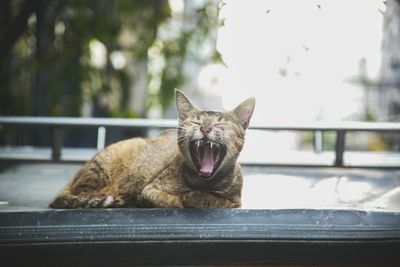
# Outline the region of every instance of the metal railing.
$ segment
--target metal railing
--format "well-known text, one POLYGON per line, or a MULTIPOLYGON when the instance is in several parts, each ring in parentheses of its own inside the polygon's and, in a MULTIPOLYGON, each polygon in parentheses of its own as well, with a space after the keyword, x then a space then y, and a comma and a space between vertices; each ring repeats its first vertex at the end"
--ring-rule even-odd
MULTIPOLYGON (((97 150, 104 148, 107 128, 154 129, 165 129, 176 128, 177 124, 177 120, 157 119, 137 119, 107 118, 83 118, 61 117, 24 117, 0 116, 0 130, 5 127, 9 126, 24 127, 46 127, 52 130, 52 136, 51 157, 49 160, 56 161, 60 161, 61 157, 62 141, 63 141, 62 132, 64 128, 81 127, 94 127, 98 129, 97 134, 97 150)), ((309 123, 287 124, 279 123, 264 125, 251 124, 250 130, 275 131, 307 131, 314 132, 317 141, 314 145, 314 149, 319 150, 320 148, 321 133, 327 131, 336 133, 335 150, 334 149, 335 157, 332 167, 345 167, 343 155, 345 151, 346 134, 349 132, 387 132, 400 134, 400 123, 379 123, 357 122, 342 122, 338 123, 316 122, 307 122, 309 123)), ((400 165, 395 167, 400 169, 400 165)))

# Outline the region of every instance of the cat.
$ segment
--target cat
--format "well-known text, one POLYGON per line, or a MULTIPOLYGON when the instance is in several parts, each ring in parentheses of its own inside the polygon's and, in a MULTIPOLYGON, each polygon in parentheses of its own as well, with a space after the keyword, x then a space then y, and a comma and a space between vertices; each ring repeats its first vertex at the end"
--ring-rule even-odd
POLYGON ((172 208, 241 208, 242 174, 237 160, 244 144, 245 133, 254 110, 255 104, 255 98, 249 98, 231 111, 203 111, 194 106, 190 100, 180 90, 175 90, 175 97, 179 120, 179 126, 175 135, 171 132, 162 134, 158 137, 140 138, 134 138, 118 142, 107 147, 98 153, 84 165, 51 203, 50 208, 102 208, 125 207, 172 208))

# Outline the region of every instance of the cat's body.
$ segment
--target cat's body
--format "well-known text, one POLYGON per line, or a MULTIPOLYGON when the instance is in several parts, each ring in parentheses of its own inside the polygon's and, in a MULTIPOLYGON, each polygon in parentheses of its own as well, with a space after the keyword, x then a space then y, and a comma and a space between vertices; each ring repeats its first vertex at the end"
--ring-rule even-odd
POLYGON ((246 101, 232 112, 219 112, 201 111, 194 107, 191 103, 181 92, 177 91, 176 96, 180 122, 178 130, 178 136, 168 133, 152 138, 135 138, 126 140, 110 145, 85 164, 50 205, 54 208, 78 208, 117 207, 147 207, 170 208, 196 207, 200 208, 215 207, 240 207, 241 201, 242 176, 237 158, 242 148, 246 129, 254 107, 254 98, 246 101))

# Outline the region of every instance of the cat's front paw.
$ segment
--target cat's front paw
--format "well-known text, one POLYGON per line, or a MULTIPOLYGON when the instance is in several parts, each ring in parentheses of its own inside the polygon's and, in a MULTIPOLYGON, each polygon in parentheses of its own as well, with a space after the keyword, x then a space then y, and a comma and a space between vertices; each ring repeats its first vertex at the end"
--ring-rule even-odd
POLYGON ((186 208, 200 208, 204 206, 204 202, 207 197, 205 194, 205 193, 197 191, 192 191, 184 194, 182 197, 183 206, 186 208))
POLYGON ((78 196, 66 194, 67 195, 61 195, 56 197, 56 198, 49 206, 52 208, 68 209, 75 208, 81 208, 85 206, 86 202, 86 200, 78 196))
POLYGON ((86 206, 88 208, 114 208, 123 207, 125 203, 122 199, 118 197, 114 197, 111 195, 104 195, 102 196, 94 197, 90 199, 89 200, 86 206))

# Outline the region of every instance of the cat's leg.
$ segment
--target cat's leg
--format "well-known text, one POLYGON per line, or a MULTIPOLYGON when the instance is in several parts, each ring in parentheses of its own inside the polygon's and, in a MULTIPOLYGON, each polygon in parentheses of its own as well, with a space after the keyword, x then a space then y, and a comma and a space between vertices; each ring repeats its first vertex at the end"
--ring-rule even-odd
POLYGON ((241 204, 241 200, 239 196, 229 197, 220 196, 212 193, 196 191, 191 191, 186 193, 182 196, 183 206, 186 208, 240 208, 241 204))
POLYGON ((63 208, 67 209, 82 208, 97 208, 119 206, 120 204, 119 199, 108 195, 107 190, 110 185, 107 177, 102 168, 97 164, 96 160, 92 160, 83 166, 73 179, 55 199, 49 206, 53 208, 63 208))
POLYGON ((175 195, 168 193, 163 190, 160 190, 156 183, 151 183, 144 188, 141 195, 141 201, 143 205, 147 207, 158 208, 183 208, 183 205, 181 197, 179 195, 175 195))
POLYGON ((78 195, 66 194, 60 194, 50 203, 49 207, 54 208, 66 209, 83 208, 85 207, 88 201, 88 199, 78 195))
POLYGON ((50 207, 53 208, 69 209, 82 208, 95 208, 102 207, 102 206, 106 199, 106 196, 102 195, 99 196, 91 194, 80 194, 76 195, 69 193, 64 193, 60 194, 51 202, 50 207))
POLYGON ((180 179, 176 179, 177 174, 176 172, 176 168, 165 168, 158 176, 158 177, 144 187, 139 193, 138 198, 141 206, 149 207, 154 208, 183 208, 183 205, 181 196, 181 192, 185 191, 186 187, 181 181, 180 179))
POLYGON ((86 205, 87 208, 113 208, 124 207, 126 203, 126 201, 125 201, 119 197, 114 197, 113 195, 109 194, 102 194, 97 197, 93 197, 93 196, 89 199, 86 205))
POLYGON ((124 207, 126 203, 124 200, 118 197, 114 197, 113 195, 99 192, 100 193, 83 193, 76 195, 68 193, 60 194, 51 202, 50 207, 53 208, 69 209, 82 208, 111 208, 124 207))

